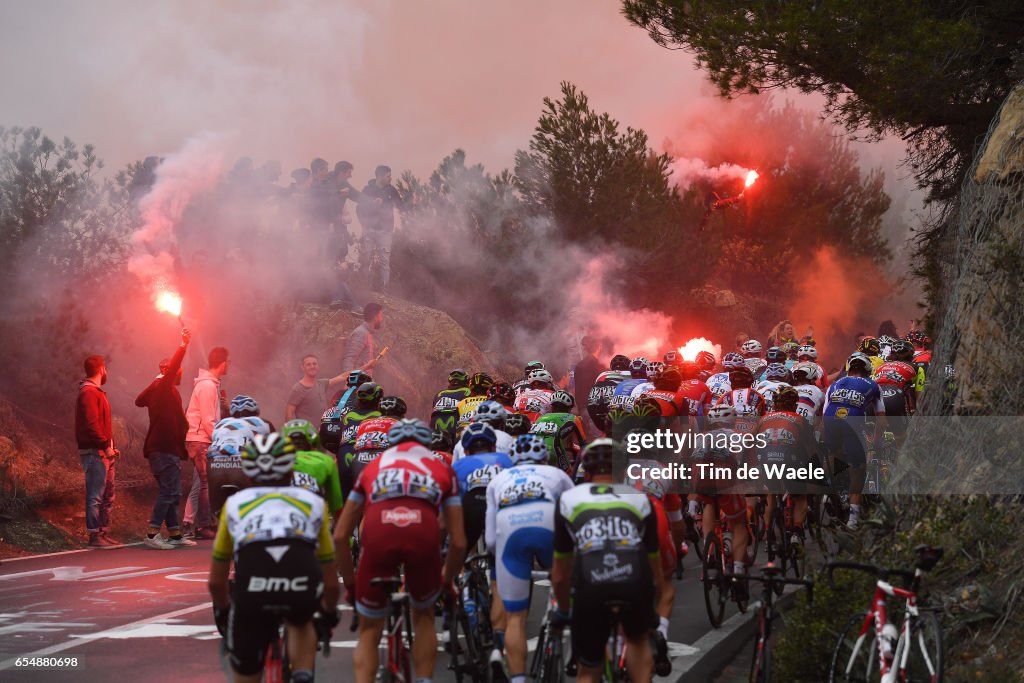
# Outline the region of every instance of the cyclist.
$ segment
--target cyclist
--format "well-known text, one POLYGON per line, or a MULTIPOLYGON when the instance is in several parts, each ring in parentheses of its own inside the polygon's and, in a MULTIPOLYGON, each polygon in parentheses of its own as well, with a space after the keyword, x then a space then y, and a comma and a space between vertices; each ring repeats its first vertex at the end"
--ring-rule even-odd
POLYGON ((932 357, 931 344, 931 339, 921 331, 914 330, 907 334, 907 340, 913 344, 914 350, 913 364, 917 369, 917 376, 915 384, 916 393, 919 397, 925 386, 927 374, 932 357))
POLYGON ((865 418, 872 415, 876 416, 874 439, 877 444, 885 422, 885 411, 879 387, 871 378, 873 367, 871 357, 856 351, 847 361, 848 375, 839 379, 829 387, 823 412, 824 442, 831 456, 842 460, 850 468, 850 513, 848 525, 852 530, 858 526, 860 514, 866 462, 866 447, 864 441, 865 418))
MULTIPOLYGON (((506 409, 498 401, 488 400, 479 404, 471 419, 471 424, 479 422, 489 424, 496 433, 496 452, 508 453, 514 439, 505 430, 506 422, 509 415, 506 409)), ((453 461, 457 461, 465 456, 465 452, 461 440, 453 446, 453 461)))
POLYGON ((604 424, 611 399, 618 384, 630 377, 629 371, 630 359, 622 355, 616 355, 611 360, 608 370, 598 375, 588 395, 587 404, 587 413, 593 423, 600 428, 604 424))
POLYGON ((458 416, 456 430, 457 437, 460 430, 470 423, 477 407, 487 399, 487 394, 494 384, 493 378, 485 373, 475 373, 470 380, 469 387, 469 395, 457 403, 458 416))
POLYGON ((209 585, 217 628, 225 638, 235 682, 259 682, 267 648, 274 641, 281 618, 287 626, 288 649, 294 683, 312 682, 317 638, 311 617, 319 609, 331 626, 337 623, 338 582, 334 546, 330 535, 324 501, 312 492, 291 485, 295 451, 290 441, 275 432, 265 436, 257 434, 242 452, 243 469, 255 486, 236 493, 225 504, 214 543, 209 585), (233 559, 236 568, 233 588, 229 588, 229 571, 233 559))
POLYGON ((824 374, 819 364, 809 361, 799 361, 792 370, 793 379, 792 386, 798 392, 799 400, 796 410, 813 428, 817 427, 824 403, 824 393, 817 383, 824 374))
POLYGON ((754 339, 748 339, 747 341, 743 342, 740 348, 742 354, 745 359, 753 359, 755 358, 760 359, 763 348, 760 342, 754 339))
POLYGON ((810 362, 817 366, 818 370, 818 379, 814 381, 818 387, 823 391, 828 387, 828 379, 827 374, 822 366, 817 362, 818 358, 818 352, 815 346, 811 344, 805 344, 798 347, 797 352, 797 362, 810 362))
POLYGON ((912 345, 907 340, 896 340, 891 343, 888 360, 874 371, 873 379, 879 386, 885 408, 887 424, 895 439, 897 446, 901 445, 905 437, 909 418, 916 409, 916 398, 915 384, 918 370, 912 364, 914 353, 912 345))
POLYGON ((469 396, 469 377, 464 369, 453 369, 448 376, 448 386, 437 393, 434 398, 433 407, 430 422, 432 429, 446 431, 454 437, 458 415, 458 403, 469 396))
POLYGON ((452 462, 453 438, 447 431, 437 430, 432 430, 432 440, 430 448, 436 456, 450 466, 452 462))
POLYGON ((291 441, 296 450, 295 462, 293 468, 292 485, 306 489, 321 496, 327 504, 328 514, 337 515, 343 507, 344 501, 341 492, 339 474, 335 458, 319 450, 319 436, 316 430, 308 420, 296 419, 287 422, 283 425, 281 433, 291 441))
POLYGON ((659 405, 661 417, 672 417, 680 415, 682 408, 678 400, 678 394, 682 380, 682 375, 678 366, 668 365, 656 375, 653 381, 653 388, 643 392, 641 398, 646 397, 656 401, 659 405))
POLYGON ((696 363, 685 361, 680 365, 682 380, 676 394, 675 401, 679 408, 679 414, 701 419, 706 412, 712 401, 712 395, 707 385, 700 378, 700 370, 696 363))
POLYGON ((328 453, 336 453, 340 444, 344 416, 356 405, 356 391, 361 384, 372 381, 370 375, 361 370, 355 370, 349 373, 347 381, 347 388, 332 398, 332 405, 326 409, 321 418, 319 430, 321 445, 328 453))
POLYGON ((511 683, 525 683, 527 647, 526 625, 531 593, 531 572, 535 559, 542 567, 551 568, 552 562, 555 510, 556 502, 562 493, 572 488, 573 483, 563 471, 548 465, 548 451, 542 440, 534 435, 522 435, 516 439, 510 455, 512 466, 503 470, 491 479, 486 490, 486 512, 485 539, 488 550, 497 558, 496 567, 497 593, 507 615, 507 626, 505 638, 511 683))
POLYGON ((734 421, 732 427, 735 431, 742 433, 755 433, 760 418, 766 413, 766 404, 763 396, 752 388, 753 379, 752 372, 745 366, 730 372, 730 381, 731 391, 718 402, 732 407, 734 421))
POLYGON ((229 404, 229 415, 234 418, 242 420, 249 424, 254 434, 266 435, 274 431, 273 426, 270 422, 259 416, 261 412, 258 403, 251 396, 239 394, 232 398, 229 404))
POLYGON ((391 418, 398 420, 405 418, 407 411, 407 405, 403 398, 396 396, 385 396, 380 399, 379 410, 382 416, 391 418))
POLYGON ((530 419, 525 415, 517 413, 511 413, 506 417, 505 424, 505 432, 514 438, 528 433, 532 427, 530 419))
POLYGON ((765 399, 766 409, 769 412, 773 410, 773 403, 775 395, 781 388, 791 385, 792 377, 787 367, 782 362, 774 362, 769 364, 766 370, 764 379, 756 384, 755 389, 765 399))
POLYGON ((230 416, 222 419, 215 425, 212 434, 212 442, 208 450, 208 482, 211 510, 214 515, 219 514, 225 500, 236 491, 248 487, 250 483, 242 469, 241 452, 256 434, 266 435, 271 432, 270 425, 259 416, 260 409, 256 401, 247 395, 236 395, 229 404, 230 416))
POLYGON ((742 366, 745 366, 743 356, 734 352, 729 352, 724 355, 722 361, 723 371, 713 375, 706 380, 706 383, 712 396, 712 400, 716 401, 730 392, 732 388, 729 382, 729 373, 734 370, 742 366))
POLYGON ((360 423, 356 435, 353 455, 346 462, 346 469, 350 474, 352 484, 356 481, 364 468, 378 458, 390 445, 388 438, 389 431, 399 421, 390 417, 379 416, 367 419, 360 423))
POLYGON ((580 418, 571 412, 576 404, 572 394, 564 390, 557 390, 552 394, 548 412, 538 417, 531 427, 530 433, 540 436, 544 441, 549 453, 549 464, 554 465, 571 476, 579 454, 586 442, 583 424, 580 418))
POLYGON ((618 616, 627 644, 626 663, 631 680, 650 681, 652 672, 652 658, 649 640, 651 627, 657 622, 654 606, 664 588, 664 578, 661 572, 657 520, 647 496, 625 484, 614 484, 613 465, 617 458, 625 459, 621 447, 610 439, 602 438, 590 443, 582 454, 582 464, 590 480, 562 493, 555 511, 554 528, 554 561, 551 577, 551 585, 557 599, 556 626, 569 620, 570 592, 573 596, 571 621, 572 647, 579 664, 577 681, 595 683, 600 680, 600 668, 609 634, 612 609, 619 609, 618 616), (608 607, 609 600, 621 603, 617 608, 608 607))
POLYGON ((502 405, 508 411, 513 412, 516 395, 512 385, 506 382, 497 382, 489 389, 487 394, 488 400, 495 401, 502 405))
POLYGON ((517 396, 520 393, 530 388, 530 374, 536 370, 544 370, 545 366, 543 362, 539 361, 531 361, 525 364, 523 376, 513 384, 513 388, 517 396))
POLYGON ((699 368, 699 372, 698 379, 705 383, 709 377, 714 374, 714 371, 717 365, 717 360, 714 355, 709 351, 703 350, 698 352, 694 360, 699 368))
POLYGON ((536 369, 531 372, 528 378, 529 382, 528 387, 518 394, 515 403, 515 411, 527 415, 532 422, 536 422, 537 418, 549 410, 552 395, 554 391, 554 379, 546 369, 536 369))
POLYGON ((342 418, 342 427, 337 454, 337 461, 342 484, 343 494, 347 497, 355 479, 349 469, 349 465, 354 457, 356 440, 360 424, 367 420, 381 416, 379 409, 379 404, 383 394, 381 387, 376 382, 365 382, 358 387, 355 394, 356 400, 355 404, 342 418))
POLYGON ((461 569, 466 550, 463 514, 454 472, 429 450, 432 439, 432 430, 423 421, 406 419, 396 424, 388 433, 390 448, 363 470, 348 499, 334 533, 335 542, 340 549, 338 566, 346 588, 346 601, 354 605, 360 616, 358 641, 354 655, 355 683, 373 683, 378 665, 378 648, 389 607, 389 597, 384 586, 372 580, 399 575, 399 566, 406 566, 404 589, 411 595, 413 640, 412 653, 416 680, 431 680, 437 651, 434 604, 444 586, 448 586, 461 569), (359 572, 355 571, 349 544, 362 519, 359 572), (448 532, 448 552, 442 569, 438 544, 441 534, 438 510, 443 511, 444 525, 448 532))

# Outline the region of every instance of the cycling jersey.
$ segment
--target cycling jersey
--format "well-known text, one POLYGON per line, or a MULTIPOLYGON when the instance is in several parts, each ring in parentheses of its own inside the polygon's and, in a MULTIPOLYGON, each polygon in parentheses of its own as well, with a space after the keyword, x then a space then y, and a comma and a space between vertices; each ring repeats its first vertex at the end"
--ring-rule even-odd
POLYGON ((790 386, 788 383, 777 380, 765 380, 755 385, 755 390, 765 398, 766 412, 771 412, 774 408, 774 398, 777 391, 783 387, 790 386))
POLYGON ((854 467, 862 466, 866 460, 866 447, 863 433, 865 416, 878 414, 884 411, 884 407, 879 386, 871 379, 860 377, 846 376, 838 380, 829 387, 823 412, 824 442, 829 451, 840 455, 850 465, 854 467))
POLYGON ((506 610, 511 613, 528 609, 533 565, 535 558, 542 567, 550 568, 552 561, 555 508, 559 496, 574 486, 566 474, 557 468, 545 465, 522 464, 502 470, 492 478, 486 489, 486 509, 485 540, 488 550, 495 554, 497 588, 506 610))
POLYGON ((641 398, 648 398, 655 401, 658 405, 661 417, 671 417, 678 416, 681 411, 681 405, 677 402, 678 393, 672 391, 653 389, 642 392, 641 398))
POLYGON ((806 384, 793 386, 799 395, 799 399, 796 412, 802 416, 812 427, 816 425, 824 402, 824 391, 816 385, 806 384))
POLYGON ((873 378, 876 383, 880 386, 892 386, 898 389, 902 392, 906 392, 913 387, 917 377, 917 369, 910 364, 899 361, 889 361, 880 366, 874 373, 873 378))
POLYGON ((530 433, 540 436, 544 441, 549 453, 549 464, 557 467, 567 474, 571 474, 577 456, 585 442, 584 429, 579 417, 571 413, 547 413, 539 417, 531 427, 530 433))
POLYGON ((341 490, 339 474, 335 458, 320 451, 297 451, 292 476, 292 485, 311 491, 322 497, 327 504, 327 509, 330 514, 336 514, 342 509, 344 502, 341 490))
POLYGON ((514 405, 515 412, 526 415, 532 422, 536 422, 541 415, 547 413, 550 409, 551 397, 554 392, 548 389, 537 389, 527 388, 517 395, 514 405))
POLYGON ((806 489, 806 481, 792 480, 782 480, 770 477, 765 466, 780 465, 792 467, 802 467, 807 465, 815 446, 814 437, 807 422, 797 412, 781 411, 773 411, 767 413, 761 422, 758 432, 764 445, 757 448, 757 459, 762 468, 763 481, 773 493, 781 493, 787 490, 792 493, 803 493, 806 489))
POLYGON ((408 442, 390 448, 363 469, 352 490, 350 500, 365 506, 361 533, 362 549, 356 580, 357 611, 370 618, 383 618, 388 612, 388 594, 383 585, 373 583, 373 579, 397 575, 400 563, 415 570, 405 574, 405 588, 411 595, 413 608, 422 609, 432 605, 440 592, 441 558, 439 545, 440 529, 438 510, 440 506, 461 505, 458 485, 453 471, 425 447, 416 443, 408 442))
POLYGON ((462 427, 470 422, 475 414, 476 410, 479 405, 487 400, 486 396, 469 396, 460 400, 457 405, 458 416, 457 425, 462 427))
POLYGON ((208 449, 208 458, 215 458, 222 455, 227 456, 239 456, 246 444, 252 440, 254 433, 254 424, 242 418, 226 417, 217 422, 212 433, 212 442, 208 449))
POLYGON ((729 447, 729 443, 742 435, 734 429, 721 428, 707 431, 708 438, 698 443, 691 455, 693 465, 692 474, 694 491, 705 504, 717 504, 720 512, 726 519, 731 521, 746 513, 746 506, 743 495, 725 492, 734 487, 734 480, 713 477, 704 469, 696 466, 701 463, 714 465, 716 469, 723 468, 733 472, 743 459, 743 453, 734 453, 729 447))
POLYGON ((728 372, 722 372, 710 376, 706 382, 713 399, 717 400, 728 393, 732 390, 728 372))
POLYGON ((354 460, 356 440, 360 425, 367 420, 382 417, 378 410, 364 411, 354 408, 344 415, 341 421, 341 430, 337 455, 337 462, 342 485, 343 494, 347 497, 356 479, 351 467, 354 460))
POLYGON ((269 431, 269 426, 259 417, 241 418, 228 417, 222 419, 216 424, 212 433, 213 441, 209 447, 207 457, 208 491, 212 513, 218 514, 227 498, 236 491, 247 488, 252 484, 243 472, 240 454, 242 450, 252 439, 256 429, 269 431))
POLYGON ((587 404, 587 410, 588 414, 595 425, 602 426, 607 415, 609 405, 615 389, 619 383, 630 378, 629 373, 609 370, 601 373, 596 379, 588 395, 587 404))
POLYGON ((703 381, 695 380, 684 380, 677 391, 675 397, 675 401, 680 407, 680 415, 696 416, 703 416, 710 405, 712 400, 712 395, 709 388, 703 381))
POLYGON ((609 404, 609 409, 614 408, 626 411, 631 411, 636 399, 646 391, 654 389, 654 384, 645 379, 628 378, 619 383, 614 389, 609 404))
POLYGON ((251 427, 253 434, 265 436, 271 433, 272 427, 269 422, 258 416, 249 416, 238 419, 240 419, 251 427))
POLYGON ((505 453, 494 452, 490 453, 480 453, 463 457, 451 466, 458 482, 464 511, 464 522, 468 548, 474 548, 484 530, 487 504, 486 496, 488 484, 501 471, 512 466, 512 462, 505 453))
POLYGON ((353 454, 346 456, 345 467, 349 474, 352 484, 359 477, 365 466, 376 459, 388 446, 388 432, 397 421, 390 417, 372 417, 359 423, 356 433, 353 454))
MULTIPOLYGON (((496 440, 495 451, 501 453, 510 453, 512 445, 516 439, 503 430, 495 429, 496 440)), ((453 463, 465 457, 465 451, 460 440, 455 445, 451 457, 453 463)))
POLYGON ((213 559, 228 561, 250 543, 294 540, 301 541, 316 549, 316 557, 322 562, 334 561, 334 546, 326 520, 324 500, 319 496, 303 488, 289 486, 285 487, 252 487, 239 492, 228 499, 224 506, 213 548, 213 559))
POLYGON ((643 470, 631 470, 633 465, 655 469, 665 467, 659 461, 644 459, 630 459, 626 471, 627 483, 633 487, 646 493, 655 511, 660 542, 661 570, 666 579, 670 581, 677 564, 677 548, 671 532, 671 523, 683 522, 682 511, 682 498, 678 493, 666 492, 666 484, 672 484, 649 476, 643 477, 643 470), (638 476, 632 477, 629 472, 634 472, 638 476))
POLYGON ((442 431, 454 434, 459 415, 458 403, 468 397, 469 393, 468 387, 442 389, 435 396, 430 421, 431 428, 438 431, 442 431))
POLYGON ((660 557, 657 521, 650 501, 644 493, 622 484, 589 484, 577 485, 561 494, 555 512, 554 553, 556 557, 573 557, 573 610, 571 630, 574 652, 583 666, 597 666, 602 659, 609 634, 609 611, 606 605, 611 600, 627 602, 629 606, 620 612, 620 623, 627 638, 635 639, 647 634, 655 622, 653 578, 649 559, 660 557))
POLYGON ((734 389, 720 400, 724 403, 730 405, 734 408, 736 419, 734 426, 735 431, 743 433, 755 433, 759 421, 766 411, 766 403, 763 396, 751 387, 743 389, 734 389))

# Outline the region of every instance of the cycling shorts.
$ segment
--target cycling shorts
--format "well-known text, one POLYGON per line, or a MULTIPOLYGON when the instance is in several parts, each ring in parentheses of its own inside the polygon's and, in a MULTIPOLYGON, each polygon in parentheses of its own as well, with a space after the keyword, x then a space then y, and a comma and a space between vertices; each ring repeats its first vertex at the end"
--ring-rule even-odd
POLYGON ((640 579, 619 583, 588 584, 575 580, 571 633, 573 651, 582 665, 589 667, 599 666, 602 662, 612 625, 612 608, 607 605, 610 600, 629 603, 621 607, 618 618, 627 639, 636 639, 642 637, 656 627, 658 619, 654 606, 654 586, 648 570, 640 579))
POLYGON ((207 466, 208 489, 211 513, 217 517, 227 498, 237 491, 252 486, 251 480, 241 470, 241 459, 236 456, 220 456, 208 458, 207 466))
POLYGON ((479 487, 466 492, 462 500, 464 515, 464 525, 469 553, 476 546, 485 528, 487 504, 486 487, 479 487))
POLYGON ((435 511, 426 505, 419 505, 411 499, 396 499, 408 505, 374 505, 367 508, 361 533, 361 551, 356 577, 356 609, 360 614, 372 618, 385 618, 388 612, 389 596, 385 586, 372 583, 373 579, 399 576, 400 565, 406 566, 405 589, 410 595, 412 606, 417 609, 425 609, 435 602, 441 590, 441 559, 440 530, 435 511))
POLYGON ((865 425, 864 417, 848 421, 840 418, 825 416, 823 420, 824 429, 823 440, 829 453, 838 457, 850 467, 863 467, 866 462, 865 442, 861 431, 865 425))
POLYGON ((495 558, 497 589, 507 612, 517 612, 527 610, 530 602, 531 574, 535 559, 544 568, 551 568, 553 552, 555 503, 543 501, 511 506, 498 510, 495 520, 495 558))
POLYGON ((745 496, 740 494, 724 494, 715 496, 702 495, 698 495, 698 499, 706 506, 710 506, 717 503, 719 512, 725 520, 730 522, 740 518, 746 514, 747 508, 745 496))
POLYGON ((315 548, 309 542, 293 540, 276 540, 247 544, 239 550, 235 565, 235 579, 229 616, 226 643, 233 670, 242 675, 255 675, 262 669, 267 648, 277 636, 279 626, 282 620, 294 626, 301 626, 309 622, 319 607, 323 586, 322 568, 315 555, 315 548), (280 547, 288 548, 281 555, 280 547))
POLYGON ((899 436, 905 433, 909 424, 906 394, 895 386, 884 385, 880 387, 883 402, 885 409, 887 430, 899 436))

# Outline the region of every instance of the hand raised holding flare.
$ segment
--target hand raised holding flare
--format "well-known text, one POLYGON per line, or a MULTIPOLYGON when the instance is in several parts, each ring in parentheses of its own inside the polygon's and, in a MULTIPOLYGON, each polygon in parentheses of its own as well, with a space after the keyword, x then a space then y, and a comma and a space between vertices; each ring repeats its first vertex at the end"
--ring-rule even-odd
POLYGON ((736 204, 742 200, 746 191, 755 183, 759 176, 757 170, 748 170, 745 176, 743 189, 739 194, 734 197, 727 197, 723 198, 713 191, 705 202, 706 207, 706 211, 700 225, 700 230, 703 231, 710 217, 714 211, 732 206, 736 204))

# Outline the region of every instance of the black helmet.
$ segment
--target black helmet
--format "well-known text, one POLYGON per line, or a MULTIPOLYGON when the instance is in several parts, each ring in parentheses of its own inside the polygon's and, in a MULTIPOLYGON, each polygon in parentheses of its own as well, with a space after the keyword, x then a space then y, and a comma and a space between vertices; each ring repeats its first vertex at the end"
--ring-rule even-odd
POLYGON ((347 386, 352 387, 357 387, 364 383, 373 381, 370 375, 364 371, 360 370, 354 370, 349 373, 347 381, 347 386))
POLYGON ((773 402, 774 409, 784 411, 795 412, 799 401, 799 394, 796 389, 790 386, 783 386, 775 391, 773 402))
POLYGON ((469 385, 471 392, 475 395, 486 395, 486 392, 494 385, 494 381, 492 377, 485 373, 475 373, 470 380, 469 385))
POLYGON ((621 452, 621 446, 609 438, 601 438, 593 441, 583 450, 581 457, 582 464, 588 474, 607 474, 612 472, 615 459, 621 452))
POLYGON ((498 402, 506 406, 511 406, 515 401, 516 396, 515 391, 511 384, 504 382, 498 382, 491 387, 487 392, 487 398, 498 402))
POLYGON ((360 384, 356 392, 356 397, 359 402, 374 404, 376 407, 383 395, 383 391, 381 387, 374 382, 365 382, 360 384))
POLYGON ((620 354, 613 357, 610 362, 609 368, 613 371, 628 371, 630 368, 630 358, 620 354))
POLYGON ((506 416, 504 431, 511 436, 515 437, 529 432, 531 428, 531 422, 527 415, 516 413, 511 413, 506 416))
POLYGON ((452 453, 454 446, 454 440, 451 434, 444 430, 432 430, 433 437, 430 446, 431 450, 448 453, 452 453))
POLYGON ((729 374, 730 385, 733 389, 744 388, 748 388, 753 384, 754 378, 751 370, 747 367, 743 367, 732 370, 729 374))
POLYGON ((401 397, 395 396, 386 396, 380 399, 379 410, 383 416, 398 419, 405 417, 407 410, 407 404, 401 397))

